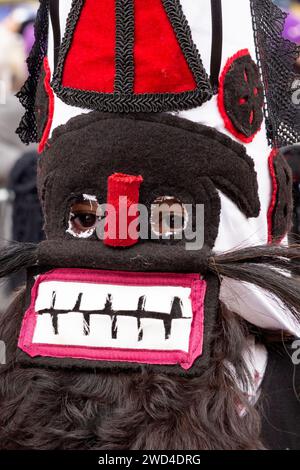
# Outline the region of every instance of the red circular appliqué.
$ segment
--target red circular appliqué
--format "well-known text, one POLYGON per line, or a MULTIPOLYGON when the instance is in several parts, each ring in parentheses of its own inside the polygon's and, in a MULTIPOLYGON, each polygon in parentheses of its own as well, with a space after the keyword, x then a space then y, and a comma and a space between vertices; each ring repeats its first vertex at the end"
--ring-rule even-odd
POLYGON ((263 106, 264 102, 263 87, 260 77, 258 66, 252 59, 248 50, 245 49, 238 52, 228 60, 222 72, 219 85, 218 104, 219 109, 224 121, 225 127, 236 137, 240 140, 246 143, 250 143, 260 129, 263 121, 263 106))

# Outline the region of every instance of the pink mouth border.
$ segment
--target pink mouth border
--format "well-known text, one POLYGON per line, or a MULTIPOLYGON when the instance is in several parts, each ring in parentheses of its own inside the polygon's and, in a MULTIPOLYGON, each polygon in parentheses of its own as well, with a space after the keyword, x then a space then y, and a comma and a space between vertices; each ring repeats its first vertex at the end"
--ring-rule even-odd
POLYGON ((194 362, 203 352, 204 316, 204 302, 207 286, 206 282, 200 278, 199 274, 186 274, 142 273, 107 271, 79 269, 62 269, 52 270, 38 277, 31 292, 31 302, 23 320, 18 343, 19 348, 32 357, 40 356, 62 358, 73 358, 98 361, 123 362, 168 365, 178 364, 185 370, 190 369, 194 362), (168 351, 161 350, 110 348, 32 343, 38 315, 35 310, 35 304, 38 294, 39 284, 48 281, 75 282, 87 283, 127 285, 132 286, 136 285, 155 286, 167 286, 190 287, 193 316, 189 341, 189 351, 174 350, 168 351))

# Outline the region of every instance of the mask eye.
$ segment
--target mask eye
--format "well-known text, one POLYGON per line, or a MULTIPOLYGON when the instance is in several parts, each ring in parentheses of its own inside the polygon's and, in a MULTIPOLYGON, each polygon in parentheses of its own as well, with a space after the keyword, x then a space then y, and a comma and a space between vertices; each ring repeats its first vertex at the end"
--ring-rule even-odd
POLYGON ((67 231, 69 233, 76 237, 86 238, 92 235, 95 229, 98 216, 97 212, 99 207, 98 203, 95 198, 90 198, 86 200, 81 200, 76 202, 71 206, 69 218, 69 227, 67 231))
POLYGON ((188 219, 188 214, 185 205, 177 198, 170 196, 164 196, 156 198, 151 207, 151 217, 150 222, 153 233, 160 236, 169 237, 182 234, 187 225, 188 219))

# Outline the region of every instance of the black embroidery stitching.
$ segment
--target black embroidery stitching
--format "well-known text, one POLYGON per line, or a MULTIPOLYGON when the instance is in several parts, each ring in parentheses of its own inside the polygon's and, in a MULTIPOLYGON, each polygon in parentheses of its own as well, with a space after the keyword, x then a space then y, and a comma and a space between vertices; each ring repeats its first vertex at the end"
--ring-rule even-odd
POLYGON ((39 141, 38 136, 37 123, 35 113, 35 104, 37 87, 44 59, 47 54, 48 38, 48 28, 49 24, 48 20, 49 0, 40 0, 40 5, 37 14, 35 25, 35 41, 27 60, 28 72, 28 77, 20 91, 16 95, 22 105, 25 109, 25 113, 21 120, 16 132, 19 136, 22 142, 26 144, 39 141))
POLYGON ((116 0, 116 69, 115 88, 115 92, 120 93, 130 94, 133 92, 134 78, 134 60, 133 56, 134 38, 134 7, 133 0, 116 0))
POLYGON ((66 33, 63 39, 56 69, 53 77, 52 86, 55 92, 65 103, 73 106, 107 112, 144 112, 148 113, 170 111, 178 111, 199 106, 213 97, 213 91, 207 74, 202 64, 200 56, 192 40, 191 32, 178 0, 164 0, 164 6, 170 19, 183 52, 195 78, 197 86, 196 90, 179 93, 158 93, 154 94, 148 93, 134 95, 127 91, 131 84, 131 39, 125 48, 120 43, 124 38, 122 29, 129 25, 129 38, 132 33, 132 24, 134 24, 134 12, 130 0, 119 0, 117 4, 117 15, 124 26, 117 32, 117 62, 119 66, 123 60, 127 69, 121 73, 118 66, 116 83, 119 90, 113 93, 103 93, 83 90, 62 86, 62 79, 64 63, 72 42, 72 37, 84 3, 84 0, 73 0, 71 10, 67 22, 66 33), (119 91, 125 76, 126 87, 119 91), (127 11, 120 12, 121 4, 127 11))
POLYGON ((297 74, 294 70, 294 66, 297 58, 300 54, 300 47, 288 40, 283 38, 282 34, 287 15, 270 0, 250 0, 257 59, 264 86, 264 111, 265 115, 268 141, 269 145, 280 147, 287 145, 292 145, 300 141, 300 107, 292 103, 292 83, 297 78, 297 74))

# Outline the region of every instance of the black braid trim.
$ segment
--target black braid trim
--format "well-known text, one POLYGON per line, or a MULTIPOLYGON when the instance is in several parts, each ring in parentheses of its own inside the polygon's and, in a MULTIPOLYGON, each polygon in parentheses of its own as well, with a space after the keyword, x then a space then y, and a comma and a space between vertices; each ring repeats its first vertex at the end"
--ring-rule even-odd
POLYGON ((210 99, 213 94, 212 88, 196 47, 193 42, 189 26, 178 0, 163 0, 163 5, 175 31, 176 36, 191 70, 195 78, 197 86, 196 90, 181 93, 133 94, 134 72, 133 50, 134 32, 134 13, 133 0, 117 0, 116 8, 117 22, 117 48, 116 52, 117 60, 117 69, 114 93, 102 93, 77 89, 63 86, 62 79, 64 64, 71 45, 74 32, 85 0, 73 0, 71 10, 67 22, 66 33, 63 39, 56 70, 52 82, 52 86, 57 95, 66 103, 73 106, 107 112, 155 112, 178 111, 199 106, 210 99))
POLYGON ((35 41, 27 61, 28 71, 29 74, 27 79, 20 91, 16 95, 25 109, 25 113, 16 132, 23 143, 28 144, 31 142, 38 142, 37 122, 35 116, 35 102, 37 86, 42 68, 44 58, 47 54, 48 32, 49 21, 48 18, 49 0, 40 0, 40 5, 37 14, 35 25, 35 41))

